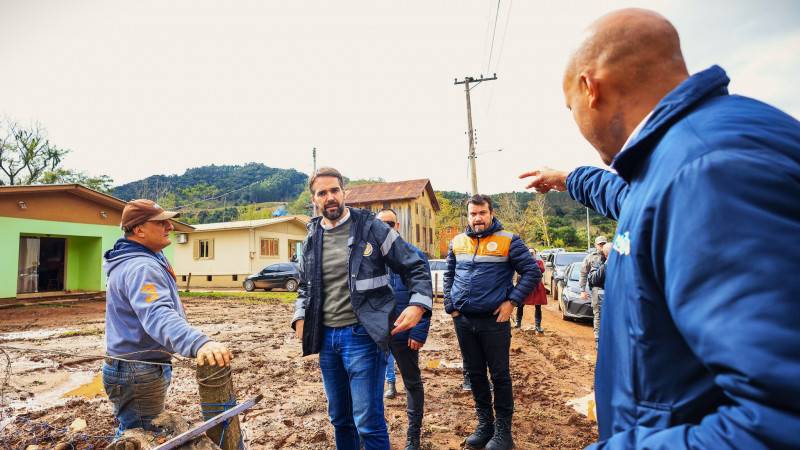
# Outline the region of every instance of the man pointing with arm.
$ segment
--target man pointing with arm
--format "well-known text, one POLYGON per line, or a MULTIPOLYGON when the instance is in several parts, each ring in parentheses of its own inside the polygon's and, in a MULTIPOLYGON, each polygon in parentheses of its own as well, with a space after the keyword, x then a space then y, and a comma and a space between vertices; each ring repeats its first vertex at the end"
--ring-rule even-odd
POLYGON ((567 104, 582 134, 617 173, 584 166, 569 173, 543 169, 523 174, 537 191, 567 190, 572 198, 619 223, 605 271, 605 291, 595 384, 600 441, 597 448, 673 448, 757 449, 800 448, 800 357, 800 330, 796 322, 798 277, 784 277, 780 283, 765 283, 779 266, 784 274, 800 272, 798 237, 800 232, 800 122, 767 104, 727 93, 728 77, 718 65, 690 76, 684 63, 677 31, 664 17, 650 11, 629 8, 606 15, 593 24, 585 41, 569 62, 563 84, 567 104), (741 270, 742 255, 753 255, 763 262, 741 270))

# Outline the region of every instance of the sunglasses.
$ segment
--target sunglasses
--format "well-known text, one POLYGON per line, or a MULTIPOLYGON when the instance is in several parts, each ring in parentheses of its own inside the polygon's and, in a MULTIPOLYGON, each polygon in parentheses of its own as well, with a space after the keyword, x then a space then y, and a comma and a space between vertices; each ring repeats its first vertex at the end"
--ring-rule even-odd
POLYGON ((395 228, 396 222, 392 221, 384 221, 385 224, 391 228, 395 228))

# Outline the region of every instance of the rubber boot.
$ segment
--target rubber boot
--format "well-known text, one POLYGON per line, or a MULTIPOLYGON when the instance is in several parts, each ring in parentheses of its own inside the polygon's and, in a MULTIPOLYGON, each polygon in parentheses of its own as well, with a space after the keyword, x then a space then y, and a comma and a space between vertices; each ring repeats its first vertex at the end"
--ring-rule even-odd
POLYGON ((409 423, 407 433, 407 438, 406 445, 403 450, 420 450, 421 442, 421 436, 422 416, 416 417, 408 416, 409 423))
POLYGON ((395 398, 397 394, 396 387, 396 383, 394 382, 388 382, 388 389, 385 391, 384 396, 385 399, 393 399, 395 398))
POLYGON ((492 408, 486 410, 476 409, 476 413, 478 420, 478 424, 474 433, 467 437, 466 443, 469 448, 476 449, 483 449, 493 437, 495 433, 495 428, 492 408))
POLYGON ((514 444, 511 431, 511 425, 512 421, 511 418, 498 418, 495 423, 495 427, 494 434, 485 447, 486 450, 508 450, 514 448, 514 444))

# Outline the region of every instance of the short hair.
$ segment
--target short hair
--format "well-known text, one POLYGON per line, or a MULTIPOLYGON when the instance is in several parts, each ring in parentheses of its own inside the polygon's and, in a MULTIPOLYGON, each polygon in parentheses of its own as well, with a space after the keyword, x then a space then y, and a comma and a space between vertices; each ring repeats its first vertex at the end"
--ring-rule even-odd
POLYGON ((318 177, 333 177, 338 179, 340 187, 344 190, 344 181, 343 177, 339 171, 334 168, 330 167, 321 167, 315 172, 309 180, 308 186, 311 193, 314 194, 313 184, 318 177))
POLYGON ((382 212, 391 212, 395 217, 399 219, 397 212, 394 209, 390 208, 383 208, 377 213, 379 214, 382 212))
POLYGON ((467 204, 482 205, 487 204, 490 212, 493 212, 493 206, 491 198, 489 196, 481 194, 475 194, 467 200, 467 204))

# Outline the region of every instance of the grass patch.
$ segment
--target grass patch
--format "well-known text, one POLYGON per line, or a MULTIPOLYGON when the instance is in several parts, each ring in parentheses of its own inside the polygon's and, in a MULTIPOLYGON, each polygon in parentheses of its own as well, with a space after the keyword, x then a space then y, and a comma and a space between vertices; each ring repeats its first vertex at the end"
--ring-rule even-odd
POLYGON ((60 338, 70 337, 85 336, 89 336, 102 335, 104 332, 104 330, 97 328, 85 328, 87 329, 75 330, 67 331, 57 336, 60 338))
POLYGON ((289 304, 294 302, 297 297, 297 292, 248 292, 234 291, 226 292, 204 291, 194 291, 190 292, 181 292, 180 295, 183 298, 216 298, 237 300, 247 304, 285 303, 289 304))

